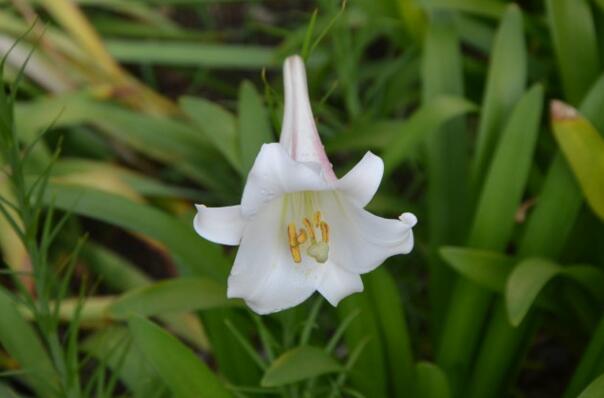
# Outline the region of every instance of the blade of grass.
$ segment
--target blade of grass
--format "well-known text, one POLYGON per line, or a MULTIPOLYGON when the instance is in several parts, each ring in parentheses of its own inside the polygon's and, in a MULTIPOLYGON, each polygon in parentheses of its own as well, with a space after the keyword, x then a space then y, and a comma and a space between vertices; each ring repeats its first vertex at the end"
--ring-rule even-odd
POLYGON ((16 301, 4 288, 0 288, 0 311, 2 315, 0 319, 0 341, 9 354, 17 361, 21 369, 25 372, 23 377, 28 385, 41 397, 58 398, 59 379, 48 354, 34 330, 23 318, 17 309, 16 301))

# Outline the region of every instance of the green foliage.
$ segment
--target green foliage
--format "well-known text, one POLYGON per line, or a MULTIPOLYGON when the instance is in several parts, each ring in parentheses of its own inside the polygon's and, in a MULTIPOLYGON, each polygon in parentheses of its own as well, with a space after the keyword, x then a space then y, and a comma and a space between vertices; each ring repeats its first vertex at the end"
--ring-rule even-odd
POLYGON ((118 319, 126 319, 133 315, 150 316, 162 314, 177 313, 208 309, 233 306, 238 302, 227 300, 225 286, 210 279, 198 278, 179 278, 174 280, 168 280, 145 286, 141 288, 132 290, 109 305, 107 309, 109 316, 118 319))
POLYGON ((604 375, 601 375, 590 384, 577 398, 595 398, 601 396, 604 392, 604 375))
POLYGON ((132 398, 281 396, 286 398, 339 397, 472 398, 545 395, 557 390, 564 398, 602 397, 604 362, 604 140, 604 77, 602 71, 604 1, 394 0, 333 2, 320 0, 307 4, 248 1, 141 0, 134 2, 107 0, 0 0, 0 250, 3 260, 0 270, 0 397, 132 398), (347 298, 334 310, 319 296, 293 309, 267 316, 256 316, 239 300, 227 298, 227 279, 236 251, 203 240, 192 229, 193 203, 221 206, 236 205, 261 145, 278 140, 283 106, 281 61, 292 53, 301 53, 306 63, 310 96, 318 129, 339 177, 369 149, 384 159, 384 180, 369 209, 389 218, 410 210, 418 215, 413 255, 393 257, 383 266, 363 276, 365 291, 347 298), (45 23, 30 25, 35 14, 45 23), (549 121, 542 111, 550 103, 549 121))
POLYGON ((576 176, 579 184, 589 205, 600 218, 604 220, 604 139, 586 119, 579 116, 568 118, 562 115, 556 115, 553 121, 553 131, 556 139, 571 168, 576 176))
POLYGON ((185 398, 202 397, 220 398, 232 396, 224 386, 203 362, 191 351, 174 337, 151 322, 135 316, 129 322, 129 326, 134 342, 145 358, 152 364, 158 375, 166 384, 174 395, 185 398))
POLYGON ((319 348, 310 346, 301 346, 286 352, 272 362, 270 366, 266 371, 261 381, 261 386, 270 387, 282 386, 324 374, 343 370, 342 366, 323 350, 319 348))

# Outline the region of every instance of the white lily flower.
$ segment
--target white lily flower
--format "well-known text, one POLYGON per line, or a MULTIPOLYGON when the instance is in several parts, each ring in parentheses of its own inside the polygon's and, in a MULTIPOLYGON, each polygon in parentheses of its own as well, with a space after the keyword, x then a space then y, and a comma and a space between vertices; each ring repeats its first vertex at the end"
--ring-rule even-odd
POLYGON ((284 63, 285 111, 280 142, 263 145, 248 176, 240 205, 216 208, 196 205, 198 212, 194 220, 194 227, 198 234, 211 241, 226 245, 240 245, 228 282, 228 298, 242 298, 256 313, 265 314, 296 306, 318 290, 334 307, 346 296, 364 290, 360 275, 374 269, 390 256, 409 253, 413 247, 412 227, 418 222, 412 213, 404 213, 396 220, 380 218, 363 209, 375 195, 383 174, 383 161, 370 152, 343 178, 337 179, 328 160, 316 129, 309 101, 303 60, 298 56, 291 56, 284 63))

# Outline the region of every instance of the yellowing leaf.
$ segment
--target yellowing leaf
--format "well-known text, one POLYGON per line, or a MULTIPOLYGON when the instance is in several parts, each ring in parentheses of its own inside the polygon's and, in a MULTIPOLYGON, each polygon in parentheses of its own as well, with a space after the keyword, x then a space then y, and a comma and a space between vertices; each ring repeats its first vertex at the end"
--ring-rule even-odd
POLYGON ((551 115, 554 135, 579 184, 588 203, 592 209, 600 218, 604 220, 604 139, 589 121, 583 117, 572 107, 560 101, 552 101, 551 106, 551 115))

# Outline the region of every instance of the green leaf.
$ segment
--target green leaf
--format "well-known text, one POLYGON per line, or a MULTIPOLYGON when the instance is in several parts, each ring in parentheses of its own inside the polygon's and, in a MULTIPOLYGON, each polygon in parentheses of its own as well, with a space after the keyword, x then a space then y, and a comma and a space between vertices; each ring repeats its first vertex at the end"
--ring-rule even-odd
POLYGON ((159 282, 137 289, 128 292, 109 305, 107 311, 110 316, 117 319, 125 319, 133 315, 152 316, 175 312, 177 313, 238 305, 238 300, 227 300, 225 286, 207 278, 198 278, 188 277, 168 280, 159 282))
POLYGON ((177 339, 155 324, 143 318, 136 317, 129 320, 129 328, 136 345, 146 359, 154 368, 159 376, 169 388, 176 397, 183 398, 223 398, 232 397, 225 387, 200 358, 177 339))
POLYGON ((268 113, 263 103, 262 98, 258 93, 252 83, 248 81, 244 81, 241 85, 239 91, 238 114, 239 118, 238 123, 240 146, 242 170, 243 175, 247 175, 253 164, 262 144, 273 142, 274 138, 272 131, 268 113))
POLYGON ((258 69, 278 66, 273 48, 247 45, 224 45, 190 42, 139 40, 112 39, 104 41, 109 52, 120 61, 130 63, 137 63, 207 67, 230 69, 258 69))
POLYGON ((15 392, 14 390, 4 383, 0 383, 0 396, 8 398, 22 398, 23 396, 15 392))
MULTIPOLYGON (((469 152, 467 124, 463 117, 459 117, 444 124, 438 129, 430 133, 425 139, 427 191, 426 195, 428 220, 427 225, 429 236, 429 268, 430 272, 429 289, 433 315, 432 322, 433 336, 440 330, 453 286, 450 279, 454 277, 453 271, 442 263, 437 254, 438 247, 444 244, 462 244, 467 233, 469 212, 468 178, 469 152)), ((460 44, 455 26, 450 15, 440 13, 432 16, 424 42, 421 68, 422 88, 422 103, 428 103, 431 99, 440 95, 452 95, 463 96, 464 88, 463 70, 460 44)))
POLYGON ((265 373, 261 381, 261 385, 265 387, 270 387, 281 386, 329 373, 342 371, 342 366, 321 348, 309 346, 300 346, 286 352, 273 361, 265 373))
MULTIPOLYGON (((562 154, 557 152, 549 167, 534 210, 528 219, 524 235, 519 244, 519 253, 524 256, 529 255, 545 256, 555 258, 560 255, 571 233, 582 205, 582 194, 574 176, 562 154)), ((604 112, 600 112, 604 105, 604 74, 592 87, 581 105, 580 111, 600 129, 604 129, 604 112)))
MULTIPOLYGON (((503 251, 508 243, 514 229, 514 216, 523 194, 531 165, 539 128, 544 89, 537 85, 525 94, 516 105, 499 141, 481 195, 468 241, 468 246, 480 249, 503 251)), ((464 388, 463 384, 467 379, 471 362, 478 344, 481 330, 489 308, 490 300, 489 292, 470 281, 463 279, 458 282, 453 292, 438 354, 438 363, 449 375, 450 386, 454 394, 461 393, 464 388)))
POLYGON ((366 285, 366 292, 372 303, 383 339, 390 381, 396 396, 404 396, 407 391, 412 388, 415 378, 415 372, 410 337, 405 315, 405 311, 395 279, 390 274, 385 267, 380 267, 364 277, 364 281, 366 285))
POLYGON ((494 40, 495 30, 491 25, 480 19, 469 16, 462 15, 458 15, 454 18, 456 27, 462 42, 476 49, 485 54, 490 54, 492 49, 491 46, 494 40))
POLYGON ((444 260, 459 273, 481 286, 497 292, 503 292, 507 278, 510 273, 515 262, 514 259, 499 253, 491 251, 457 247, 444 247, 440 249, 440 253, 444 260))
POLYGON ((17 302, 4 288, 0 288, 0 334, 0 342, 4 348, 19 365, 20 369, 24 372, 24 378, 38 396, 43 398, 50 397, 54 398, 58 397, 59 379, 51 361, 40 340, 31 325, 25 321, 18 310, 17 302))
POLYGON ((476 152, 472 173, 476 190, 481 186, 483 177, 496 146, 499 134, 505 121, 522 95, 526 82, 527 71, 526 48, 523 33, 523 25, 522 14, 517 5, 513 4, 508 6, 495 37, 483 100, 479 125, 476 152))
POLYGON ((240 149, 238 141, 238 135, 236 127, 236 119, 230 112, 216 104, 202 98, 186 97, 182 97, 179 102, 181 107, 188 116, 203 133, 226 158, 236 170, 241 171, 240 149))
POLYGON ((514 226, 514 216, 523 194, 528 177, 539 130, 543 100, 543 89, 540 85, 536 85, 525 94, 517 103, 509 120, 506 124, 489 169, 487 176, 480 198, 469 240, 470 246, 480 248, 504 249, 514 226))
POLYGON ((576 105, 580 102, 589 88, 596 79, 600 71, 598 55, 597 37, 593 17, 590 6, 587 0, 546 0, 546 7, 549 26, 552 36, 562 82, 567 98, 571 104, 576 105))
POLYGON ((54 164, 51 172, 53 176, 91 175, 100 174, 113 176, 133 190, 143 196, 157 197, 197 199, 203 196, 202 192, 196 190, 169 185, 138 172, 106 162, 92 160, 79 158, 62 158, 54 164))
POLYGON ((440 368, 434 364, 427 362, 419 362, 416 366, 417 381, 416 394, 417 397, 426 398, 450 398, 450 391, 446 376, 440 368))
POLYGON ((601 74, 597 81, 593 84, 588 92, 583 99, 579 108, 580 113, 591 122, 598 132, 604 132, 604 112, 601 112, 601 108, 604 104, 604 74, 601 74))
POLYGON ((601 373, 604 372, 604 358, 601 356, 604 351, 604 317, 600 319, 597 326, 592 333, 592 337, 588 343, 582 355, 580 360, 562 398, 574 398, 578 396, 582 390, 586 388, 591 381, 601 373))
POLYGON ((548 260, 537 258, 529 258, 519 263, 511 273, 506 286, 506 291, 505 295, 509 319, 513 326, 518 326, 528 312, 540 292, 549 281, 560 272, 561 268, 560 266, 548 260))
POLYGON ((505 13, 505 5, 501 2, 493 0, 421 0, 422 6, 430 10, 450 10, 461 11, 486 17, 499 18, 505 13))
POLYGON ((121 381, 133 392, 135 397, 145 397, 159 389, 165 389, 163 383, 157 376, 152 366, 145 359, 142 353, 133 346, 130 335, 126 327, 107 327, 87 337, 80 345, 80 349, 117 373, 121 381))
POLYGON ((601 304, 604 304, 604 291, 601 286, 604 286, 604 271, 598 267, 589 265, 572 265, 561 268, 561 276, 567 277, 583 286, 591 295, 595 299, 601 304))
POLYGON ((604 139, 595 129, 589 121, 583 117, 573 108, 558 101, 553 101, 551 109, 554 135, 579 184, 588 203, 592 210, 604 221, 604 139))
POLYGON ((366 294, 356 294, 343 299, 339 304, 337 308, 339 318, 343 323, 348 317, 355 316, 344 332, 346 345, 351 352, 357 347, 363 347, 355 361, 348 376, 354 388, 366 396, 380 398, 388 396, 387 389, 387 374, 385 344, 380 329, 380 325, 370 299, 366 294))
POLYGON ((417 0, 395 0, 398 7, 399 14, 403 22, 403 25, 408 35, 417 42, 421 42, 426 29, 427 19, 424 11, 417 0))
MULTIPOLYGON (((386 145, 383 155, 386 176, 390 173, 416 150, 425 137, 438 128, 447 121, 476 109, 474 104, 460 98, 444 96, 439 96, 423 106, 416 112, 409 119, 399 126, 401 130, 389 130, 387 133, 393 138, 386 145)), ((373 139, 373 131, 369 131, 371 134, 365 139, 373 139)))
POLYGON ((168 247, 172 255, 179 259, 186 268, 200 276, 211 276, 220 282, 225 280, 230 264, 223 255, 219 246, 210 243, 196 235, 192 226, 183 223, 168 214, 149 206, 136 203, 122 197, 97 190, 55 183, 51 183, 44 199, 46 204, 52 203, 57 208, 69 211, 124 228, 129 231, 141 233, 160 242, 168 247))
POLYGON ((111 288, 117 291, 123 291, 143 286, 150 283, 151 279, 132 264, 122 257, 110 250, 104 247, 88 241, 83 247, 80 253, 80 259, 85 260, 86 268, 93 272, 102 284, 111 288))
POLYGON ((604 373, 594 380, 577 398, 599 398, 604 396, 604 373))
POLYGON ((44 98, 25 103, 19 103, 16 108, 16 123, 18 132, 26 142, 31 142, 40 130, 45 128, 56 118, 55 128, 76 126, 83 124, 91 124, 109 136, 150 157, 173 166, 187 176, 220 191, 239 190, 238 183, 234 178, 234 174, 224 167, 221 156, 206 136, 187 124, 165 117, 153 116, 135 112, 113 104, 96 101, 88 93, 76 92, 52 97, 44 98))
POLYGON ((604 282, 604 271, 594 266, 582 265, 575 265, 564 267, 542 258, 531 257, 518 263, 511 272, 505 288, 505 297, 508 316, 513 327, 519 325, 535 302, 539 294, 550 280, 557 276, 561 276, 580 284, 596 299, 602 304, 604 300, 604 294, 601 287, 604 282))

